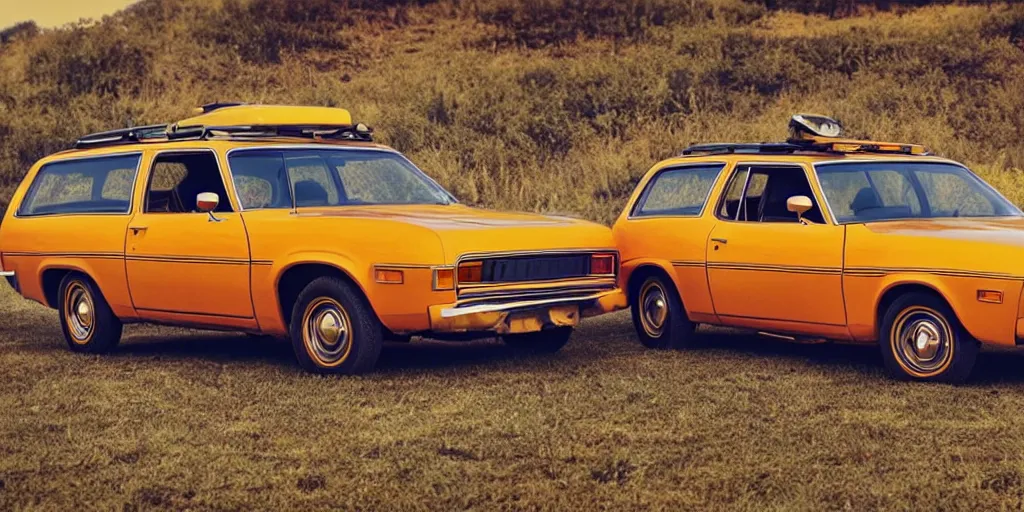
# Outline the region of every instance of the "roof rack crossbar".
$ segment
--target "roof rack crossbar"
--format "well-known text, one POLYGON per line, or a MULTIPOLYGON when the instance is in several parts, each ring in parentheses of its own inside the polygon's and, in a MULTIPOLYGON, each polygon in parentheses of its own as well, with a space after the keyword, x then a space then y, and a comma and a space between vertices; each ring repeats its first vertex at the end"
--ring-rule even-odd
POLYGON ((144 139, 149 138, 163 137, 167 129, 167 125, 162 124, 158 125, 148 125, 94 133, 81 137, 74 143, 74 147, 77 149, 107 145, 139 142, 144 139))
POLYGON ((355 126, 349 125, 296 125, 264 126, 260 125, 248 126, 192 126, 179 128, 167 133, 168 139, 172 140, 191 139, 206 139, 218 132, 237 137, 295 137, 315 139, 351 140, 372 142, 372 130, 360 124, 355 126))
POLYGON ((686 156, 698 154, 720 154, 743 153, 755 153, 784 154, 806 149, 806 147, 800 145, 788 143, 711 143, 693 145, 683 150, 682 155, 686 156))

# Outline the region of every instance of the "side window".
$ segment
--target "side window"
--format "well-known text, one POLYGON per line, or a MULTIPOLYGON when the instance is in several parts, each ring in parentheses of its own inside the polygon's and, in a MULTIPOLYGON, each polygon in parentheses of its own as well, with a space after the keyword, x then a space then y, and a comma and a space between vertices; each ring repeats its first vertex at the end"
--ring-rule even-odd
POLYGON ((228 157, 235 188, 244 209, 276 208, 291 208, 290 187, 283 154, 278 151, 245 151, 232 154, 228 157))
POLYGON ((288 174, 290 175, 295 196, 295 203, 296 207, 333 206, 340 204, 340 196, 338 188, 330 173, 324 158, 317 154, 307 154, 299 153, 293 155, 288 153, 285 157, 285 162, 288 174))
POLYGON ((131 193, 141 155, 135 154, 72 160, 47 164, 39 170, 17 212, 21 216, 75 213, 126 213, 130 212, 131 193))
POLYGON ((814 204, 803 216, 807 220, 816 223, 824 223, 824 219, 803 168, 798 167, 765 167, 752 169, 748 187, 737 220, 752 222, 798 222, 797 213, 788 211, 787 202, 790 197, 802 195, 811 199, 814 204))
POLYGON ((633 216, 671 215, 682 216, 694 216, 699 215, 705 204, 712 186, 724 166, 719 164, 672 168, 660 171, 649 183, 634 207, 633 216))
POLYGON ((146 193, 145 212, 154 213, 186 213, 197 212, 196 197, 199 193, 210 192, 218 194, 220 200, 215 212, 232 212, 216 158, 213 153, 206 151, 199 152, 180 152, 158 154, 153 162, 146 193))
POLYGON ((739 212, 743 193, 743 189, 747 182, 747 178, 749 174, 749 169, 743 168, 734 172, 724 193, 719 209, 718 214, 719 218, 732 220, 736 220, 739 212))

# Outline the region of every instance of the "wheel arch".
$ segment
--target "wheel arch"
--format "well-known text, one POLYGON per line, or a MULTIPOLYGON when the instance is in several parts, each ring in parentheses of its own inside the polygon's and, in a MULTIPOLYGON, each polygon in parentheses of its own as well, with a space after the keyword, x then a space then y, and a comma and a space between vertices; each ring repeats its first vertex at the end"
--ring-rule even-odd
POLYGON ((104 295, 103 289, 90 272, 81 266, 67 263, 54 263, 41 266, 39 272, 40 288, 42 292, 45 305, 51 308, 57 309, 60 291, 60 284, 67 275, 71 273, 77 273, 81 274, 87 278, 100 294, 104 295))
POLYGON ((276 296, 278 309, 286 329, 290 324, 292 311, 294 304, 302 290, 311 282, 320 277, 337 277, 353 287, 376 315, 365 288, 350 270, 335 262, 320 260, 305 260, 295 261, 283 267, 277 274, 274 288, 276 296))
POLYGON ((893 302, 903 295, 916 292, 930 294, 943 301, 953 313, 955 321, 963 326, 960 315, 954 302, 949 299, 948 293, 944 293, 941 287, 934 283, 921 280, 899 280, 891 283, 882 289, 875 307, 875 331, 881 340, 881 335, 880 331, 886 312, 893 302))
MULTIPOLYGON (((628 271, 624 271, 626 279, 625 284, 625 289, 630 306, 632 306, 636 295, 644 279, 651 275, 659 275, 665 278, 673 288, 673 291, 682 302, 678 284, 676 281, 672 267, 669 263, 656 260, 642 260, 640 261, 633 261, 628 267, 628 271)), ((624 263, 624 270, 627 268, 624 263)))

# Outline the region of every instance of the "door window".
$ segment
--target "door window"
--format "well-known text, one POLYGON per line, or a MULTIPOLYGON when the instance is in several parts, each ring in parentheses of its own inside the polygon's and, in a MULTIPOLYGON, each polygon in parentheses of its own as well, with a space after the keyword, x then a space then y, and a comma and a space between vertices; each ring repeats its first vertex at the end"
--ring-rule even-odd
POLYGON ((232 212, 216 158, 212 152, 179 152, 158 154, 152 165, 151 173, 146 192, 145 213, 186 213, 197 212, 196 199, 198 194, 209 192, 216 193, 220 199, 215 212, 232 212))
POLYGON ((726 219, 747 222, 798 222, 797 213, 788 211, 787 202, 790 197, 802 195, 811 199, 813 207, 802 215, 804 219, 816 223, 825 223, 805 172, 801 167, 752 167, 739 169, 734 173, 720 207, 719 217, 726 219))

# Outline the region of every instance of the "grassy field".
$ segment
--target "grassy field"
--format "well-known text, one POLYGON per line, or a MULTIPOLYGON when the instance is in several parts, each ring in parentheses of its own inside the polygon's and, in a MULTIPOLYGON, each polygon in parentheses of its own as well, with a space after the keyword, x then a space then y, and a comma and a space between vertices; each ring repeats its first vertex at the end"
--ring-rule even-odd
MULTIPOLYGON (((139 124, 175 121, 202 103, 227 100, 338 106, 351 109, 355 118, 374 127, 379 140, 402 151, 466 203, 496 208, 565 213, 610 224, 644 171, 694 142, 782 140, 790 115, 804 111, 834 115, 847 124, 850 135, 922 143, 940 154, 967 162, 1020 205, 1024 199, 1024 4, 950 5, 880 11, 867 7, 853 15, 835 19, 786 11, 767 11, 759 3, 737 0, 391 0, 147 0, 101 22, 38 32, 23 28, 0 38, 0 208, 34 160, 67 146, 83 133, 139 124)), ((801 4, 826 3, 812 0, 791 0, 801 4)))
MULTIPOLYGON (((300 372, 286 343, 227 334, 130 325, 120 350, 104 357, 74 355, 65 349, 54 312, 22 300, 0 285, 0 510, 149 509, 199 510, 312 509, 850 510, 901 509, 983 510, 1024 508, 1024 353, 983 353, 970 386, 901 384, 887 379, 875 348, 831 345, 795 345, 721 331, 705 331, 706 347, 684 353, 643 350, 625 312, 586 321, 566 350, 552 357, 520 358, 493 342, 450 344, 420 341, 386 347, 377 372, 361 378, 320 378, 300 372)), ((100 22, 43 31, 24 25, 0 31, 0 210, 32 162, 91 131, 184 118, 196 104, 224 100, 345 106, 468 204, 568 214, 608 223, 648 167, 693 142, 780 140, 790 114, 809 111, 837 116, 857 135, 916 142, 969 164, 1019 205, 1024 198, 1024 6, 1006 4, 847 8, 830 17, 826 0, 779 0, 820 14, 768 10, 759 3, 736 0, 215 0, 148 0, 100 22)))
POLYGON ((874 348, 836 345, 796 345, 724 332, 705 332, 706 348, 685 352, 646 351, 636 340, 626 313, 588 320, 563 352, 549 357, 516 358, 498 343, 451 344, 419 341, 386 347, 377 372, 361 378, 321 378, 300 372, 287 344, 235 335, 139 326, 128 329, 122 347, 111 356, 75 356, 64 347, 54 312, 20 299, 4 286, 0 302, 0 509, 191 509, 195 510, 308 509, 452 510, 456 509, 815 510, 937 509, 946 510, 1020 509, 1024 504, 1024 362, 1020 353, 982 353, 973 383, 965 387, 897 383, 886 378, 874 348))

